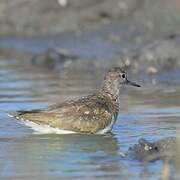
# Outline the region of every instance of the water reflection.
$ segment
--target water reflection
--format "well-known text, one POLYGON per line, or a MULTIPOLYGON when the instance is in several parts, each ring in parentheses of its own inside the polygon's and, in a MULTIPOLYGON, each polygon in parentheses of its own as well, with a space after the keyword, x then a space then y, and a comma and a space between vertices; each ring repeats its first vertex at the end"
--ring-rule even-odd
MULTIPOLYGON (((2 174, 4 174, 4 176, 13 177, 19 174, 21 178, 22 177, 35 176, 39 177, 43 174, 47 176, 57 176, 61 177, 62 175, 66 177, 86 176, 92 178, 98 176, 104 176, 111 177, 118 176, 122 173, 123 169, 118 161, 119 157, 118 156, 119 148, 117 140, 113 135, 109 134, 105 136, 85 135, 33 135, 29 137, 9 140, 13 146, 11 152, 7 154, 9 155, 3 154, 6 158, 6 162, 7 162, 4 166, 2 174)), ((6 138, 5 142, 9 142, 6 138)), ((2 144, 2 138, 1 141, 2 144)))

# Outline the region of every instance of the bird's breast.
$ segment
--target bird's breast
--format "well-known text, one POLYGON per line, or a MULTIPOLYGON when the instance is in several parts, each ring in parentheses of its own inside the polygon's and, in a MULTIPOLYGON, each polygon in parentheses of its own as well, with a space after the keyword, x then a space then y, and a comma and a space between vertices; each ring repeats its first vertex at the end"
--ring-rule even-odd
POLYGON ((113 117, 109 125, 108 125, 103 129, 97 132, 97 134, 104 134, 111 131, 115 122, 117 118, 118 117, 114 117, 113 115, 113 117))

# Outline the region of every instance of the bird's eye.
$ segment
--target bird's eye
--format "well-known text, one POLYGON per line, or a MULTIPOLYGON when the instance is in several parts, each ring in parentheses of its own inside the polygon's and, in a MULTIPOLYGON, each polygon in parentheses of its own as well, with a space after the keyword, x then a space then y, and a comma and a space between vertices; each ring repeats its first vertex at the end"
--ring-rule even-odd
POLYGON ((127 77, 126 76, 125 74, 122 74, 122 77, 123 79, 127 77))
POLYGON ((159 151, 158 147, 156 146, 154 147, 155 151, 159 151))

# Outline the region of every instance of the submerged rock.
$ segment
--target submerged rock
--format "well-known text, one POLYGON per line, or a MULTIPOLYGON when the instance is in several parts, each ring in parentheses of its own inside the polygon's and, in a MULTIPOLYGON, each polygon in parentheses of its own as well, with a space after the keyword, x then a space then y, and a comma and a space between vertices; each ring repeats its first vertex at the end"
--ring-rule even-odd
POLYGON ((179 140, 175 137, 167 137, 169 138, 164 138, 154 142, 150 142, 145 139, 139 139, 138 144, 136 144, 129 148, 128 152, 125 155, 131 158, 136 159, 140 161, 146 161, 150 162, 155 161, 160 159, 163 160, 168 160, 172 161, 177 158, 179 157, 180 151, 180 140, 179 140))
POLYGON ((51 49, 51 48, 49 49, 43 53, 36 55, 32 58, 32 64, 39 66, 44 66, 50 69, 54 69, 56 66, 61 65, 63 67, 68 64, 72 62, 73 61, 78 59, 78 56, 71 53, 64 49, 51 49))

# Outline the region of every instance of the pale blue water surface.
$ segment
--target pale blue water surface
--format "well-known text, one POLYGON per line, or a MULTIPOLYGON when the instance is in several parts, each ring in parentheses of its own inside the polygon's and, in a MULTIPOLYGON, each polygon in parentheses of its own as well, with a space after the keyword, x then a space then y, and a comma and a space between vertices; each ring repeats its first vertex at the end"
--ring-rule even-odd
MULTIPOLYGON (((96 69, 85 70, 77 69, 72 70, 66 69, 60 71, 49 71, 46 69, 36 68, 28 64, 22 66, 22 62, 12 58, 8 60, 1 58, 0 63, 0 179, 11 179, 15 180, 24 179, 30 180, 39 179, 86 179, 90 180, 97 179, 101 179, 106 180, 111 179, 157 179, 161 176, 161 172, 163 163, 158 161, 145 165, 135 160, 125 159, 120 157, 121 152, 125 152, 130 146, 137 142, 139 138, 146 138, 149 140, 157 140, 163 137, 174 136, 179 136, 180 124, 180 85, 178 81, 174 83, 170 80, 164 83, 164 78, 168 76, 173 78, 173 74, 180 75, 179 71, 169 73, 165 73, 158 77, 158 82, 155 86, 144 78, 135 78, 143 86, 140 88, 126 87, 122 93, 121 98, 121 110, 116 123, 111 134, 101 135, 82 135, 74 134, 68 135, 46 134, 33 134, 32 130, 14 119, 7 116, 8 112, 25 109, 43 108, 53 103, 88 94, 94 91, 100 86, 102 76, 98 78, 101 73, 96 69)), ((178 177, 178 174, 173 175, 178 177)))

